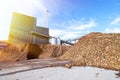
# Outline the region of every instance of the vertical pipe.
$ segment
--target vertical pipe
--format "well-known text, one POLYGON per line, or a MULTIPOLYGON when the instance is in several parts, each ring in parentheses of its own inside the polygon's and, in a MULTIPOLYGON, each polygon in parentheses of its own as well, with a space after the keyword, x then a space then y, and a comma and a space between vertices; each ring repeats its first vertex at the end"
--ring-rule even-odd
POLYGON ((32 32, 30 32, 30 34, 29 43, 32 44, 33 38, 32 32))
MULTIPOLYGON (((35 44, 36 44, 36 39, 37 39, 35 35, 32 35, 32 43, 35 44)), ((36 23, 37 19, 35 17, 34 29, 33 27, 33 32, 38 32, 36 31, 36 27, 37 21, 36 23)))
POLYGON ((46 26, 48 29, 48 10, 46 10, 46 26))

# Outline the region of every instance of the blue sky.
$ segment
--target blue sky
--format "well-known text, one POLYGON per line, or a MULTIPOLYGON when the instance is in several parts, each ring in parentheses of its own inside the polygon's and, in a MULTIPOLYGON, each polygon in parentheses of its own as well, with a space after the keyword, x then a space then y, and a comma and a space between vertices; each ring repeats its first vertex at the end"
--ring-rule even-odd
MULTIPOLYGON (((36 17, 37 19, 37 25, 42 26, 46 26, 45 23, 45 11, 48 10, 49 10, 49 21, 50 35, 52 36, 59 37, 66 40, 68 39, 72 39, 77 38, 83 35, 87 34, 91 32, 104 32, 106 33, 111 32, 115 32, 120 33, 120 0, 13 0, 9 1, 7 0, 1 0, 0 3, 3 4, 3 1, 4 1, 4 5, 2 6, 0 6, 0 11, 2 14, 2 9, 7 9, 6 12, 7 13, 17 12, 32 16, 36 17), (9 7, 9 11, 8 9, 9 7)), ((5 25, 4 30, 1 29, 4 29, 0 27, 0 34, 4 34, 5 32, 7 33, 6 35, 9 33, 9 25, 5 25), (5 30, 7 31, 4 31, 5 30)), ((8 37, 2 36, 4 37, 0 37, 0 39, 6 38, 8 37)), ((12 15, 6 14, 8 17, 8 15, 10 16, 12 15)), ((7 22, 10 23, 10 21, 7 22)), ((10 19, 5 19, 8 20, 10 19)))

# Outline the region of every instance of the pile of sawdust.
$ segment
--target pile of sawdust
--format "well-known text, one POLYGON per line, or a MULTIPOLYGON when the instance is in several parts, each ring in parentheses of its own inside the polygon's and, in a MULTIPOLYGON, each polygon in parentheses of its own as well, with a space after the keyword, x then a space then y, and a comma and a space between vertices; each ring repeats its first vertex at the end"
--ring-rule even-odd
POLYGON ((27 50, 24 49, 26 49, 25 44, 19 44, 15 45, 9 45, 4 48, 1 50, 0 51, 0 62, 8 62, 15 61, 26 60, 27 59, 26 54, 27 56, 27 50))
POLYGON ((16 61, 20 61, 29 59, 33 59, 42 58, 40 59, 45 58, 53 58, 58 57, 64 54, 70 47, 71 46, 62 46, 58 45, 44 44, 37 45, 33 44, 21 44, 23 43, 19 44, 9 45, 4 48, 1 50, 0 51, 0 62, 7 62, 16 61))
POLYGON ((100 67, 108 69, 120 70, 120 33, 108 33, 110 34, 104 33, 91 33, 87 35, 82 37, 83 38, 80 38, 78 42, 69 50, 62 56, 59 58, 65 60, 69 60, 73 61, 73 65, 88 66, 100 67))
POLYGON ((37 59, 42 52, 42 50, 38 45, 34 44, 15 44, 13 45, 9 45, 4 48, 1 50, 0 51, 0 62, 7 62, 16 61, 20 61, 30 59, 37 59))
POLYGON ((60 57, 62 55, 72 47, 70 46, 64 46, 58 45, 44 44, 40 44, 39 46, 42 50, 42 52, 39 56, 39 58, 51 58, 60 57))

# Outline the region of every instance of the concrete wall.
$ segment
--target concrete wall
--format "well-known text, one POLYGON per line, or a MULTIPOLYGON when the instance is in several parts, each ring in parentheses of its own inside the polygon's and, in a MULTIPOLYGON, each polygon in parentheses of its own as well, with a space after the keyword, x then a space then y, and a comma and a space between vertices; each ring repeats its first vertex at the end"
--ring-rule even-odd
POLYGON ((30 33, 29 35, 30 31, 33 31, 34 30, 34 26, 36 26, 36 19, 33 17, 21 14, 17 13, 13 13, 12 20, 10 27, 9 40, 8 38, 9 43, 18 43, 22 42, 23 43, 29 42, 29 41, 30 33))
MULTIPOLYGON (((49 42, 49 38, 47 38, 39 37, 35 36, 35 44, 48 44, 49 42)), ((49 29, 44 27, 37 26, 36 28, 36 32, 43 34, 47 36, 49 36, 49 29)))

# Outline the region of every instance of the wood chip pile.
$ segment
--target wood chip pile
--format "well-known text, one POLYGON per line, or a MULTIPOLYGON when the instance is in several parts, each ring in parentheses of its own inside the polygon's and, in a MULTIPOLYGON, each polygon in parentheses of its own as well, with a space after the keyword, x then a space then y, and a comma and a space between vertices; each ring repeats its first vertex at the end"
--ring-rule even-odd
POLYGON ((65 54, 65 52, 69 50, 71 47, 72 46, 64 46, 58 45, 44 44, 40 44, 39 46, 42 50, 42 52, 39 56, 39 58, 52 58, 59 57, 64 54, 65 54))
POLYGON ((28 54, 27 50, 25 46, 25 44, 20 44, 18 45, 9 45, 4 48, 5 49, 0 50, 0 62, 9 62, 13 61, 26 60, 27 58, 27 52, 28 54))
POLYGON ((47 58, 53 58, 58 57, 64 54, 70 47, 71 46, 62 46, 58 45, 44 44, 37 45, 33 44, 16 44, 14 45, 9 45, 4 48, 0 50, 0 62, 7 62, 16 61, 20 61, 29 59, 33 59, 42 58, 40 59, 47 58))
POLYGON ((79 41, 69 50, 62 56, 61 55, 60 59, 65 60, 69 60, 73 61, 73 65, 86 66, 91 66, 109 69, 120 70, 120 33, 108 33, 110 34, 104 33, 92 33, 88 34, 79 39, 79 41))

